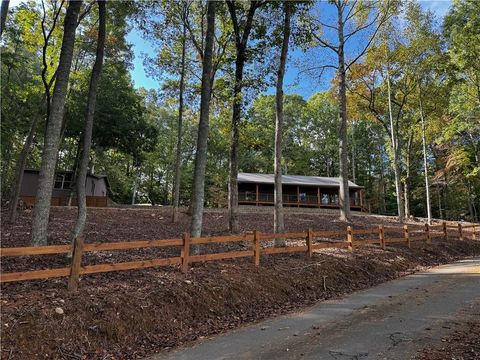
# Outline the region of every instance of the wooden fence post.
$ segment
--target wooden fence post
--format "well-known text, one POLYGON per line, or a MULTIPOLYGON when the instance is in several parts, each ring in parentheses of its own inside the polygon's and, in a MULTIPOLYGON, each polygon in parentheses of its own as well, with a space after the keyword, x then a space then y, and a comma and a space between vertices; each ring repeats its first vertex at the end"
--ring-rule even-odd
POLYGON ((429 224, 427 223, 425 223, 425 227, 426 241, 427 244, 431 244, 431 240, 429 224))
POLYGON ((348 226, 347 229, 347 234, 348 250, 349 252, 353 252, 353 230, 352 226, 348 226))
POLYGON ((409 235, 408 225, 404 225, 403 227, 404 235, 408 248, 411 248, 411 241, 409 235))
POLYGON ((254 233, 253 249, 254 253, 254 260, 255 266, 259 266, 260 262, 260 237, 261 235, 259 231, 255 230, 254 233))
POLYGON ((443 228, 444 240, 448 240, 448 236, 447 227, 446 221, 443 221, 442 224, 443 228))
POLYGON ((83 248, 84 244, 84 239, 82 235, 74 240, 74 247, 72 256, 71 269, 69 278, 68 283, 68 291, 76 291, 78 287, 79 276, 81 264, 83 248))
POLYGON ((458 224, 459 240, 463 240, 463 236, 462 225, 463 224, 459 223, 458 224))
POLYGON ((385 244, 384 231, 384 225, 382 224, 383 225, 379 225, 379 236, 380 244, 383 250, 387 249, 386 248, 385 244))
POLYGON ((311 258, 313 255, 313 231, 310 227, 307 232, 307 237, 306 239, 308 251, 308 256, 311 258))
POLYGON ((472 236, 472 240, 476 240, 476 226, 474 223, 473 226, 472 231, 473 229, 472 236))
POLYGON ((188 264, 190 253, 190 234, 188 233, 184 233, 182 237, 183 241, 183 246, 181 254, 182 260, 182 265, 181 269, 183 273, 187 273, 188 269, 188 264))

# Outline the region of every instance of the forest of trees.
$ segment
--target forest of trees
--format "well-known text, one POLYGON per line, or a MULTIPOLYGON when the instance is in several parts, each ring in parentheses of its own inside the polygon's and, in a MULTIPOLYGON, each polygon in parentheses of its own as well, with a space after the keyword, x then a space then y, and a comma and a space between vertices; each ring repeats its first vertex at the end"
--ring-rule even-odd
MULTIPOLYGON (((78 185, 72 186, 72 196, 84 197, 84 181, 87 171, 108 175, 114 202, 121 204, 145 203, 172 205, 172 222, 178 218, 178 206, 190 206, 193 236, 201 232, 203 207, 229 207, 231 232, 238 231, 238 197, 235 178, 239 171, 248 172, 340 177, 344 185, 348 179, 365 187, 368 209, 374 213, 408 217, 412 216, 459 220, 480 220, 480 2, 476 0, 454 0, 443 20, 414 1, 388 0, 375 1, 333 0, 328 2, 290 1, 193 1, 189 0, 93 1, 39 0, 8 8, 8 1, 2 1, 1 78, 1 205, 9 207, 8 219, 15 222, 19 183, 23 168, 42 169, 33 218, 32 245, 45 244, 54 170, 73 170, 78 185), (149 75, 159 82, 159 91, 135 87, 131 74, 134 50, 125 38, 135 28, 155 49, 156 56, 145 56, 144 63, 149 75), (298 81, 327 83, 325 90, 305 98, 284 86, 285 69, 298 68, 298 81)), ((82 234, 86 210, 79 201, 79 214, 72 239, 82 234)), ((282 231, 281 201, 276 203, 276 231, 282 231)), ((349 206, 342 206, 341 219, 349 221, 349 206)), ((340 204, 348 204, 348 194, 340 188, 340 204)))

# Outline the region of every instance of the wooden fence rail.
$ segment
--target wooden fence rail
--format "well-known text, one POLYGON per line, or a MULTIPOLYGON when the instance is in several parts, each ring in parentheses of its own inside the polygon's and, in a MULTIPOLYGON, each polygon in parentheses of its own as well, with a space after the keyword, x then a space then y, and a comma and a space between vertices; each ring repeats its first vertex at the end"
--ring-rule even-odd
POLYGON ((181 239, 146 240, 122 242, 100 243, 85 244, 83 238, 77 238, 74 243, 73 252, 71 245, 59 245, 36 247, 24 247, 0 248, 0 257, 30 256, 72 253, 71 263, 69 267, 18 272, 0 273, 0 283, 44 279, 68 276, 68 290, 77 290, 80 275, 163 266, 178 265, 183 272, 187 272, 190 263, 220 260, 244 257, 252 257, 255 265, 259 267, 261 255, 289 253, 304 253, 311 258, 314 250, 333 248, 345 248, 352 253, 355 247, 373 244, 385 249, 387 243, 396 243, 411 247, 414 241, 424 241, 428 244, 432 243, 432 238, 442 237, 446 240, 455 230, 455 236, 462 240, 469 235, 475 241, 480 224, 465 225, 460 222, 454 225, 444 222, 438 225, 405 225, 401 227, 386 226, 382 225, 366 229, 355 229, 350 225, 344 230, 322 231, 314 231, 310 229, 301 232, 281 233, 262 233, 258 231, 241 235, 206 237, 190 237, 189 233, 184 233, 181 239), (83 253, 112 250, 126 250, 158 247, 180 247, 180 256, 146 260, 81 266, 83 253), (219 244, 226 242, 251 242, 251 249, 247 250, 212 253, 200 255, 191 253, 190 249, 191 245, 219 244), (294 246, 277 247, 261 246, 262 242, 270 241, 278 238, 297 240, 294 246))

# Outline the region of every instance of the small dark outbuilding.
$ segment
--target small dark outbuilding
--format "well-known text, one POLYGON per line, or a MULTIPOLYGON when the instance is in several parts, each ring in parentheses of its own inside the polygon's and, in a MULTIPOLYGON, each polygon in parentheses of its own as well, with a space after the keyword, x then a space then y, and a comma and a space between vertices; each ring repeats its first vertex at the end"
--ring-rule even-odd
MULTIPOLYGON (((106 175, 100 175, 88 174, 86 181, 86 199, 88 207, 107 207, 109 203, 110 186, 106 175)), ((60 171, 55 174, 54 188, 52 193, 51 204, 54 206, 64 206, 68 205, 68 201, 73 183, 73 172, 69 171, 60 171)), ((27 169, 24 172, 20 193, 20 199, 28 205, 34 205, 37 190, 39 174, 39 170, 27 169)), ((78 205, 74 197, 71 202, 73 206, 78 205)))
MULTIPOLYGON (((338 208, 339 178, 333 177, 301 176, 291 175, 283 175, 282 180, 283 202, 284 206, 308 207, 329 208, 338 208)), ((239 173, 237 178, 239 197, 239 204, 260 205, 274 205, 274 174, 239 173)), ((366 211, 363 187, 349 181, 350 206, 352 210, 362 211, 366 211)))

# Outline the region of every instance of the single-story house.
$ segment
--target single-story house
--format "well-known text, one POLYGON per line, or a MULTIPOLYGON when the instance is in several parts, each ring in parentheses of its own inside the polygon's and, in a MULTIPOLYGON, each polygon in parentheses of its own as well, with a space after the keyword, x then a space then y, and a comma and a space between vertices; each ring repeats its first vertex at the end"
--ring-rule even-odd
MULTIPOLYGON (((109 202, 110 187, 106 175, 101 175, 87 174, 86 183, 86 201, 88 207, 107 207, 109 202)), ((51 202, 52 206, 64 206, 68 205, 68 201, 73 185, 73 171, 58 171, 55 175, 55 179, 51 202)), ((37 190, 39 174, 39 170, 27 169, 24 172, 20 192, 20 199, 28 205, 34 205, 37 190)), ((71 205, 76 206, 77 204, 76 199, 73 197, 71 205)))
MULTIPOLYGON (((283 206, 330 208, 339 208, 339 177, 333 177, 303 176, 289 175, 282 175, 283 206)), ((260 205, 274 205, 274 174, 239 173, 237 178, 239 197, 239 204, 260 205)), ((349 181, 350 206, 352 210, 366 211, 363 187, 349 181)))

